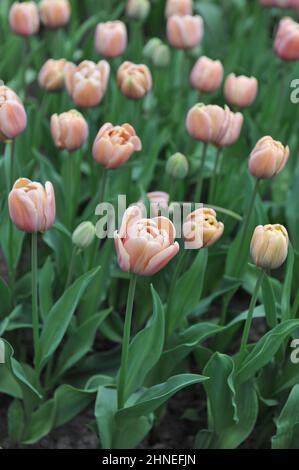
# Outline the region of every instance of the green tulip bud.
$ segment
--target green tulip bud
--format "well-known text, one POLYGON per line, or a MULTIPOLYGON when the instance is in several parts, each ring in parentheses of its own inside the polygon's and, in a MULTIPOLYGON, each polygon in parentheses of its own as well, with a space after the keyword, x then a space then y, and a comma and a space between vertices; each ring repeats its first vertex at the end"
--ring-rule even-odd
POLYGON ((186 157, 182 154, 178 152, 177 152, 169 158, 166 164, 166 170, 167 174, 176 179, 184 179, 188 173, 189 167, 188 161, 186 157))
POLYGON ((75 246, 80 249, 85 249, 89 247, 93 241, 95 237, 95 228, 93 224, 89 221, 85 221, 80 224, 79 225, 75 230, 73 233, 72 237, 72 241, 75 246))
POLYGON ((152 55, 152 59, 153 65, 159 68, 163 68, 169 66, 171 58, 170 49, 167 44, 160 44, 159 46, 155 48, 152 55))
POLYGON ((128 17, 134 20, 141 21, 145 21, 149 13, 150 9, 150 4, 149 0, 128 0, 127 6, 126 9, 126 13, 128 17))

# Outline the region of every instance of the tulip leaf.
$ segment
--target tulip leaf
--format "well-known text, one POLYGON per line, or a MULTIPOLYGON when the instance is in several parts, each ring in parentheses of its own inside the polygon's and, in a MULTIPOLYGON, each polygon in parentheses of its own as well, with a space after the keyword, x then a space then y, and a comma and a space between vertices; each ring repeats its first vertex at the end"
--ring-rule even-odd
POLYGON ((53 304, 52 289, 52 284, 54 280, 54 274, 53 265, 50 258, 47 258, 45 263, 43 267, 39 271, 39 302, 41 315, 43 319, 45 319, 53 304))
POLYGON ((272 439, 272 449, 299 449, 299 386, 297 383, 292 389, 287 400, 276 421, 276 435, 272 439))
POLYGON ((273 288, 270 280, 268 276, 266 274, 263 278, 262 285, 262 292, 264 308, 265 308, 266 318, 268 325, 271 329, 277 325, 277 312, 274 294, 273 288))
POLYGON ((293 249, 291 243, 289 243, 287 263, 285 277, 283 285, 282 294, 281 304, 282 320, 290 319, 290 304, 292 285, 293 275, 293 271, 295 258, 293 249))

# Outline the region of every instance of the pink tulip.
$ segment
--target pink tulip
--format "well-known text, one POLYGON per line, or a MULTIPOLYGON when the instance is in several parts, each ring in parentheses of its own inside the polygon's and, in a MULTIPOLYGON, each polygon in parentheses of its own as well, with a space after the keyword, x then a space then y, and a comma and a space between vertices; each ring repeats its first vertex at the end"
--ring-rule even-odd
POLYGON ((299 7, 299 0, 260 0, 260 4, 264 6, 276 7, 285 8, 294 8, 299 7))
POLYGON ((194 88, 201 92, 206 93, 212 93, 217 90, 220 86, 223 79, 223 74, 224 72, 222 63, 218 60, 212 60, 207 57, 203 56, 198 59, 193 68, 191 74, 191 83, 194 88))
POLYGON ((15 183, 9 195, 8 201, 10 217, 12 221, 20 230, 31 233, 40 232, 45 232, 51 228, 55 221, 55 196, 52 183, 46 182, 45 187, 38 182, 32 182, 31 180, 24 178, 20 178, 15 183))
POLYGON ((97 106, 101 101, 106 93, 110 72, 110 67, 107 61, 103 60, 96 64, 91 61, 85 60, 77 66, 71 62, 67 63, 65 71, 65 80, 67 89, 74 102, 79 106, 85 108, 97 106))
POLYGON ((136 134, 134 128, 128 124, 124 124, 121 126, 114 126, 110 123, 107 123, 102 126, 97 135, 92 150, 93 156, 96 162, 104 166, 105 168, 114 169, 126 163, 135 151, 140 151, 142 147, 140 139, 136 134))
POLYGON ((98 23, 96 30, 95 43, 95 47, 98 53, 106 57, 112 58, 117 57, 123 54, 126 48, 127 44, 127 30, 125 24, 121 21, 108 21, 107 23, 98 23))
POLYGON ((179 251, 179 246, 175 239, 176 234, 174 225, 167 217, 156 217, 152 219, 146 219, 142 217, 142 210, 137 206, 132 206, 127 209, 124 215, 120 230, 114 234, 115 243, 119 266, 123 271, 138 274, 144 276, 152 276, 165 267, 170 261, 179 251))
POLYGON ((203 20, 199 15, 195 16, 187 15, 183 16, 177 15, 173 15, 168 18, 167 23, 167 35, 169 43, 175 48, 182 49, 190 49, 194 48, 199 45, 203 37, 204 31, 204 25, 203 20))
POLYGON ((73 151, 79 149, 84 144, 87 139, 89 131, 87 123, 83 116, 79 112, 75 110, 70 111, 66 112, 59 115, 55 114, 51 116, 51 128, 52 136, 56 146, 61 149, 65 149, 69 151, 73 151))
MULTIPOLYGON (((157 216, 164 212, 162 211, 168 210, 169 202, 170 197, 169 194, 163 191, 155 191, 147 193, 147 197, 149 201, 150 207, 151 215, 157 216)), ((146 211, 146 207, 143 199, 141 199, 134 205, 136 205, 141 208, 141 210, 145 213, 144 211, 146 211)))
POLYGON ((166 19, 173 15, 181 15, 183 16, 188 15, 192 15, 193 7, 193 1, 191 0, 167 0, 165 12, 166 19))
POLYGON ((64 87, 65 73, 66 60, 64 59, 56 60, 50 59, 45 62, 39 73, 38 80, 40 87, 48 91, 56 91, 60 90, 64 87))
POLYGON ((24 131, 26 127, 27 123, 27 116, 25 110, 21 101, 14 91, 9 88, 5 86, 0 86, 0 141, 4 141, 12 139, 16 137, 24 131))
POLYGON ((250 154, 249 163, 249 169, 252 175, 260 179, 270 179, 280 172, 285 166, 288 160, 289 154, 289 147, 284 145, 280 142, 275 140, 269 136, 265 136, 259 140, 250 154))
POLYGON ((28 1, 30 2, 16 3, 18 2, 13 3, 9 13, 9 20, 10 26, 13 32, 18 35, 26 37, 33 35, 39 31, 40 23, 38 8, 34 1, 28 1))
POLYGON ((258 89, 258 83, 257 79, 253 77, 249 77, 242 75, 237 77, 236 75, 232 73, 226 79, 224 87, 224 94, 226 99, 230 104, 241 107, 247 107, 251 105, 255 100, 257 95, 258 89))
POLYGON ((283 60, 299 60, 299 24, 290 18, 286 17, 280 21, 274 44, 274 48, 278 56, 283 60))
POLYGON ((224 226, 223 223, 218 221, 216 212, 211 208, 201 208, 194 211, 188 215, 183 226, 183 233, 185 240, 185 249, 198 249, 210 246, 217 242, 222 235, 224 230, 224 226))
POLYGON ((187 115, 186 124, 187 129, 190 135, 197 140, 207 143, 211 143, 219 147, 232 145, 239 137, 243 123, 243 117, 241 113, 232 113, 228 107, 222 108, 217 105, 209 105, 197 104, 191 108, 187 115))
POLYGON ((40 14, 42 23, 47 27, 51 29, 59 28, 65 26, 69 22, 71 14, 71 8, 70 4, 68 0, 42 0, 39 7, 40 9, 40 14))
POLYGON ((117 74, 117 81, 120 88, 123 94, 127 97, 131 99, 140 99, 148 94, 152 87, 152 77, 150 71, 147 66, 142 64, 138 65, 128 61, 125 61, 119 68, 117 74))

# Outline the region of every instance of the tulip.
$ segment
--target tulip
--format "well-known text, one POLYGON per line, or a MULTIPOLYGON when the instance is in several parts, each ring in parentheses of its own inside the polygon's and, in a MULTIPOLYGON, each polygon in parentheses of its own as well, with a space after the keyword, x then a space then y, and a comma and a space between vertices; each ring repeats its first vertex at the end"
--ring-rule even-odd
POLYGON ((127 123, 120 126, 114 126, 110 123, 107 123, 102 126, 97 135, 92 150, 93 156, 96 162, 108 169, 114 169, 119 167, 126 163, 135 151, 140 151, 142 148, 142 144, 133 127, 127 123))
POLYGON ((52 136, 56 146, 61 149, 65 149, 71 152, 78 149, 83 146, 83 145, 87 139, 89 131, 87 123, 83 116, 79 112, 75 110, 70 111, 66 112, 59 115, 57 114, 52 115, 51 120, 51 130, 52 136))
POLYGON ((243 75, 237 77, 235 74, 230 74, 226 79, 224 88, 224 92, 226 100, 231 104, 241 107, 248 107, 255 101, 258 90, 258 82, 256 78, 252 77, 247 77, 243 75))
POLYGON ((264 6, 276 7, 285 8, 294 8, 299 7, 299 0, 260 0, 261 5, 264 6))
POLYGON ((280 21, 274 44, 274 48, 278 56, 283 60, 299 60, 299 24, 290 18, 286 17, 280 21))
POLYGON ((152 77, 150 71, 146 65, 138 65, 128 61, 125 61, 119 68, 117 74, 117 81, 120 88, 123 94, 127 97, 131 99, 140 99, 148 94, 152 87, 152 77))
POLYGON ((133 206, 126 209, 119 232, 116 231, 114 235, 116 249, 119 265, 123 271, 138 274, 144 276, 151 276, 155 274, 165 267, 169 262, 179 251, 179 246, 175 239, 176 232, 173 224, 167 217, 156 217, 152 219, 146 219, 142 217, 142 210, 137 206, 133 206))
POLYGON ((9 88, 5 86, 0 86, 0 141, 4 141, 12 139, 16 137, 24 131, 26 127, 27 123, 27 116, 25 110, 21 101, 14 91, 9 88))
POLYGON ((224 72, 222 63, 218 60, 212 60, 205 56, 203 56, 198 59, 193 68, 190 76, 192 86, 199 91, 205 93, 212 93, 217 90, 220 86, 223 79, 223 74, 224 72))
POLYGON ((38 80, 40 87, 48 91, 56 91, 60 90, 64 87, 65 71, 66 60, 64 59, 56 60, 50 59, 45 62, 39 73, 38 80))
MULTIPOLYGON (((169 194, 163 191, 154 191, 153 192, 149 192, 146 196, 149 202, 149 206, 150 212, 151 215, 156 217, 160 215, 164 212, 168 210, 169 202, 170 197, 169 194)), ((134 204, 134 206, 138 206, 142 210, 144 215, 146 216, 146 207, 144 203, 144 199, 142 197, 138 202, 134 204)))
POLYGON ((45 188, 40 182, 32 182, 31 180, 24 178, 20 178, 15 183, 9 195, 8 200, 9 211, 12 222, 21 230, 29 233, 44 232, 51 228, 55 221, 55 196, 52 183, 46 181, 45 188))
POLYGON ((143 50, 143 53, 144 57, 150 60, 152 60, 152 57, 154 52, 159 46, 163 44, 162 40, 160 38, 154 37, 155 38, 151 38, 146 44, 143 50))
POLYGON ((173 15, 181 15, 183 16, 188 15, 192 15, 193 7, 193 1, 191 0, 167 0, 166 8, 165 10, 165 14, 166 18, 168 18, 173 15))
POLYGON ((90 221, 86 221, 79 224, 79 225, 75 230, 73 233, 72 238, 72 242, 78 249, 82 250, 87 248, 91 245, 94 240, 95 236, 95 227, 90 221))
POLYGON ((269 224, 264 226, 260 225, 255 228, 251 242, 251 246, 250 249, 253 262, 258 266, 264 269, 274 269, 278 268, 283 264, 287 257, 288 251, 288 233, 284 226, 277 224, 273 225, 269 224))
POLYGON ((171 54, 168 45, 161 43, 154 51, 152 57, 152 62, 155 67, 160 68, 164 68, 169 66, 171 59, 171 54))
POLYGON ((211 143, 219 147, 232 145, 239 137, 243 123, 243 117, 241 113, 232 113, 228 107, 224 109, 216 105, 204 105, 199 103, 191 108, 187 115, 186 124, 187 129, 190 135, 197 140, 207 143, 211 143))
POLYGON ((190 49, 194 48, 199 45, 202 39, 204 32, 204 25, 203 20, 200 16, 196 15, 197 16, 185 15, 186 16, 173 15, 168 18, 167 23, 167 35, 169 43, 175 48, 182 49, 190 49))
POLYGON ((107 61, 103 60, 96 64, 91 61, 85 60, 77 66, 71 62, 67 63, 65 71, 65 78, 67 90, 75 103, 79 106, 85 108, 97 106, 101 101, 106 93, 110 72, 110 67, 107 61))
POLYGON ((100 23, 97 25, 95 39, 95 47, 98 53, 106 57, 112 58, 117 57, 123 54, 126 48, 127 44, 127 32, 126 25, 121 21, 109 21, 105 23, 100 23))
POLYGON ((40 23, 39 15, 37 5, 33 0, 28 2, 18 3, 16 2, 11 6, 9 14, 9 20, 10 26, 13 32, 18 35, 26 37, 33 35, 39 31, 40 23))
POLYGON ((211 208, 201 208, 194 211, 188 215, 183 226, 183 233, 185 240, 185 245, 186 249, 198 249, 208 247, 217 242, 222 235, 224 230, 224 226, 222 222, 217 221, 217 213, 211 208))
POLYGON ((249 169, 252 175, 259 179, 269 179, 280 173, 287 163, 289 155, 289 147, 284 145, 280 142, 275 140, 269 136, 265 136, 259 140, 250 154, 249 163, 249 169))
POLYGON ((183 179, 187 176, 189 168, 189 166, 187 158, 181 153, 177 152, 169 158, 166 164, 166 173, 170 176, 176 179, 183 179))
POLYGON ((42 0, 39 7, 40 9, 40 14, 42 23, 47 27, 51 29, 56 29, 65 26, 69 22, 71 13, 71 8, 70 4, 68 0, 42 0))
POLYGON ((149 0, 128 0, 126 8, 126 15, 130 18, 134 20, 140 21, 144 21, 147 17, 149 13, 150 9, 150 4, 149 0))

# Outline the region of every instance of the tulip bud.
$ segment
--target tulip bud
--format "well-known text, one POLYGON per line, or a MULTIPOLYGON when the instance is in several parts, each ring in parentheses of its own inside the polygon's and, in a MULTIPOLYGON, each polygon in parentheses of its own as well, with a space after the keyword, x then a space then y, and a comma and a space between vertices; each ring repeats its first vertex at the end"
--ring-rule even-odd
POLYGON ((40 232, 45 232, 51 228, 55 221, 55 196, 52 183, 46 182, 45 187, 41 184, 25 178, 20 178, 15 183, 9 195, 8 202, 10 216, 12 221, 20 230, 31 233, 40 232))
POLYGON ((87 221, 83 222, 77 227, 73 233, 72 237, 72 241, 74 245, 78 248, 82 250, 88 248, 92 243, 95 237, 95 227, 90 221, 87 221))
POLYGON ((289 146, 284 147, 282 143, 273 139, 271 136, 265 136, 259 140, 249 156, 249 169, 252 175, 259 179, 270 179, 280 172, 286 165, 289 155, 289 146))
POLYGON ((141 21, 145 21, 149 13, 150 9, 150 4, 149 0, 128 0, 126 8, 126 13, 128 17, 134 20, 141 21))
POLYGON ((165 14, 166 18, 167 18, 173 15, 192 15, 193 5, 193 1, 191 0, 167 0, 166 8, 165 10, 165 14))
POLYGON ((49 59, 45 63, 41 69, 38 77, 38 81, 41 88, 43 88, 48 91, 56 91, 60 90, 64 87, 65 71, 66 60, 64 59, 57 60, 49 59))
POLYGON ((95 47, 98 53, 106 57, 112 58, 117 57, 123 54, 126 48, 127 44, 127 30, 125 24, 121 21, 108 21, 107 23, 98 23, 96 30, 95 43, 95 47))
POLYGON ((264 226, 260 225, 255 228, 251 242, 251 246, 250 249, 253 262, 258 266, 264 269, 274 269, 278 268, 283 264, 287 257, 288 251, 288 233, 284 226, 278 224, 270 225, 270 224, 264 226))
POLYGON ((148 94, 152 87, 152 77, 150 71, 146 65, 138 65, 128 61, 125 61, 119 68, 117 74, 117 81, 119 86, 121 90, 124 95, 131 99, 140 99, 148 94))
POLYGON ((204 31, 204 25, 202 17, 198 15, 194 16, 188 15, 183 16, 177 15, 173 15, 168 18, 167 23, 167 35, 169 43, 175 48, 184 49, 191 49, 199 45, 203 37, 204 31))
POLYGON ((185 245, 186 249, 198 249, 208 247, 217 242, 222 235, 224 230, 224 226, 222 222, 218 222, 216 212, 210 208, 200 208, 189 214, 183 226, 183 233, 185 240, 185 245))
POLYGON ((153 52, 152 59, 153 65, 158 68, 162 68, 170 66, 169 65, 171 60, 171 56, 169 47, 165 44, 160 44, 153 52))
POLYGON ((25 110, 21 101, 14 91, 9 88, 5 86, 0 86, 0 141, 4 141, 12 139, 16 137, 24 131, 26 127, 27 123, 27 116, 25 110))
POLYGON ((150 60, 152 60, 152 57, 155 50, 158 47, 162 44, 163 44, 162 40, 159 38, 151 38, 144 47, 143 52, 144 57, 150 60))
POLYGON ((283 60, 299 60, 299 24, 292 19, 287 16, 280 21, 275 40, 274 44, 274 48, 278 56, 283 60))
POLYGON ((70 4, 68 0, 42 0, 39 7, 40 9, 40 14, 42 23, 47 27, 51 29, 59 28, 65 26, 69 21, 71 13, 71 9, 70 4))
POLYGON ((13 32, 18 35, 26 37, 34 34, 38 32, 40 26, 40 22, 38 10, 36 3, 33 0, 28 2, 18 3, 17 2, 13 3, 9 13, 9 20, 10 26, 13 32))
POLYGON ((230 104, 241 107, 247 107, 251 105, 255 100, 257 95, 258 89, 258 83, 256 78, 252 77, 247 77, 243 75, 238 77, 234 74, 230 74, 226 79, 224 87, 224 94, 226 99, 230 104))
POLYGON ((207 57, 203 56, 198 59, 193 68, 191 74, 191 83, 194 88, 201 92, 206 93, 212 93, 217 90, 220 86, 223 79, 223 74, 224 72, 222 63, 218 60, 212 60, 207 57))
POLYGON ((97 135, 92 150, 93 156, 96 162, 102 165, 106 168, 113 169, 118 168, 128 161, 132 154, 136 151, 140 151, 142 147, 141 142, 133 127, 128 124, 124 124, 121 126, 114 126, 110 123, 107 123, 102 126, 97 135))
POLYGON ((52 115, 51 120, 51 128, 52 136, 56 146, 61 149, 65 149, 69 151, 73 151, 78 149, 84 144, 87 139, 89 131, 87 123, 82 114, 75 110, 70 111, 66 112, 59 115, 57 114, 52 115))
POLYGON ((187 158, 182 154, 178 152, 177 152, 169 158, 166 164, 166 173, 170 176, 176 179, 183 179, 187 176, 189 168, 189 166, 187 158))

